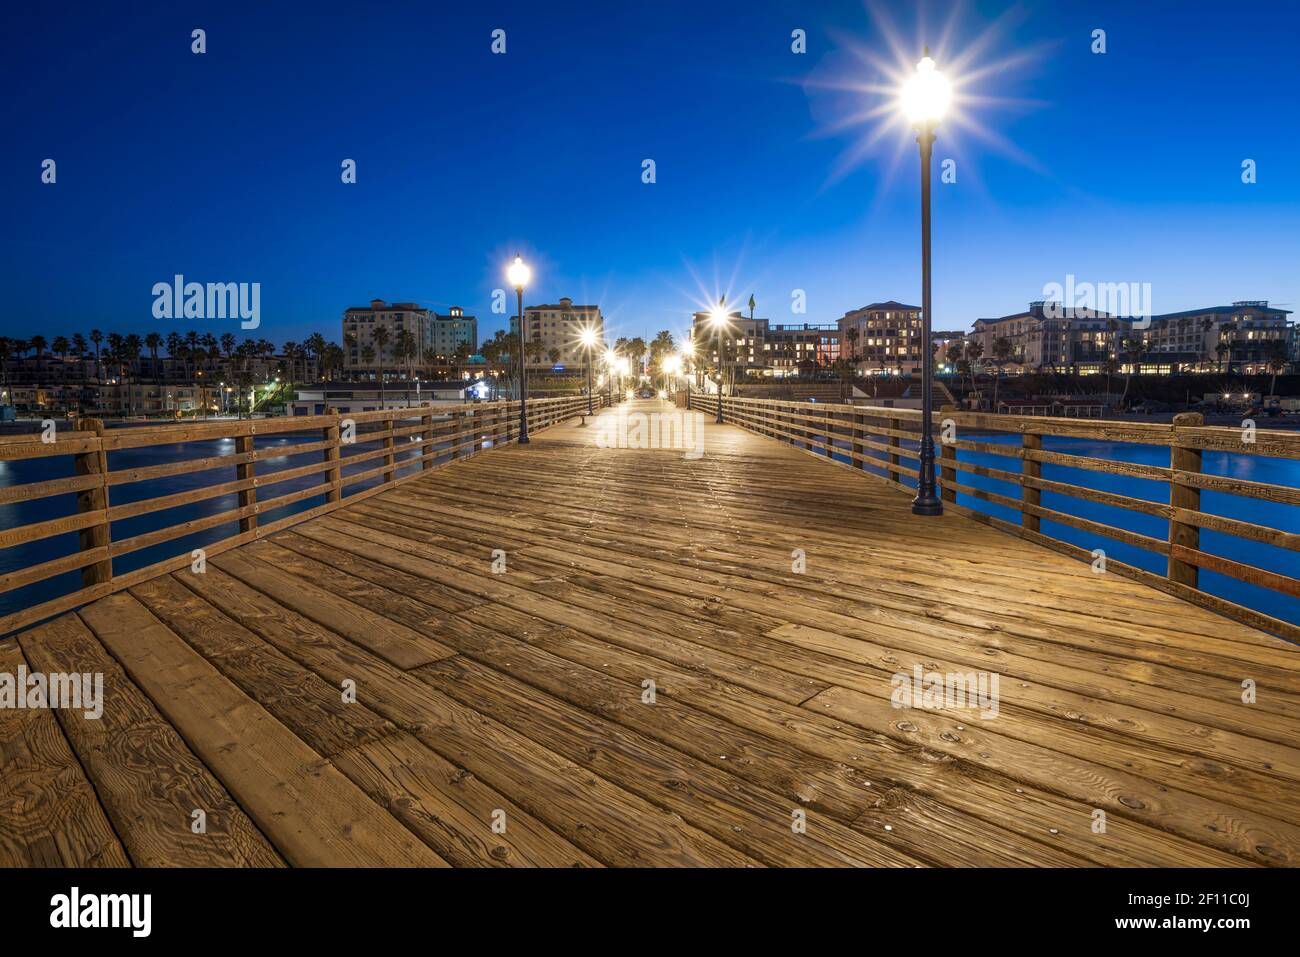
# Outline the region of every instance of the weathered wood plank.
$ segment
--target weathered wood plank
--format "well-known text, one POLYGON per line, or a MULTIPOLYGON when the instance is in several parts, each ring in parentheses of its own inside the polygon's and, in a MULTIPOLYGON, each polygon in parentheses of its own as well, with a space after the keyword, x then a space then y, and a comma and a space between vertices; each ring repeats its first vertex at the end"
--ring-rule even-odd
POLYGON ((31 666, 47 673, 102 675, 102 699, 95 711, 61 708, 54 712, 134 864, 147 867, 282 866, 285 862, 220 784, 76 615, 71 615, 25 633, 18 639, 31 666), (203 825, 196 833, 194 811, 202 811, 203 825))
POLYGON ((445 866, 445 862, 375 804, 337 770, 248 697, 127 593, 107 598, 82 610, 83 620, 237 800, 285 859, 298 866, 346 865, 351 866, 445 866))
MULTIPOLYGON (((0 867, 129 867, 129 858, 55 717, 47 709, 14 707, 0 710, 0 867)), ((17 642, 0 642, 0 673, 16 680, 20 669, 29 666, 17 642)))

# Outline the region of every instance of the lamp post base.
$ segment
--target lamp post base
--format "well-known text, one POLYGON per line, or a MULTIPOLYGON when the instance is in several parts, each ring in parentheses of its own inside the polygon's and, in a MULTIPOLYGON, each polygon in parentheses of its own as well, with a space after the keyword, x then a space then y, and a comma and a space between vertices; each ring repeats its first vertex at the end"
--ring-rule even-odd
POLYGON ((911 507, 912 514, 927 516, 937 516, 943 514, 943 507, 940 499, 932 497, 923 499, 919 496, 913 500, 911 507))

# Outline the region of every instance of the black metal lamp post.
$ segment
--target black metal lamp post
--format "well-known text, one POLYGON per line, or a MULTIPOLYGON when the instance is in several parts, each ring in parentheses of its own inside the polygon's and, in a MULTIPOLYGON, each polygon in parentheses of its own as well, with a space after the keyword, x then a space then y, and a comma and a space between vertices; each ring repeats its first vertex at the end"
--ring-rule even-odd
POLYGON ((920 152, 921 195, 922 313, 922 415, 917 493, 912 503, 912 513, 920 515, 940 515, 943 511, 942 501, 937 493, 934 444, 932 432, 933 392, 932 304, 931 289, 931 166, 934 131, 948 104, 950 93, 946 78, 936 69, 927 47, 914 75, 909 80, 903 92, 903 105, 909 119, 917 130, 917 140, 920 152))
POLYGON ((508 279, 516 289, 518 300, 518 320, 519 340, 518 344, 520 375, 520 411, 518 444, 526 444, 530 442, 528 435, 526 406, 527 390, 527 378, 525 344, 526 337, 522 304, 523 289, 531 277, 531 271, 518 254, 508 269, 508 279))
POLYGON ((583 330, 580 336, 580 342, 585 351, 586 359, 587 387, 587 415, 593 415, 592 352, 597 340, 597 335, 594 329, 589 328, 583 330))
POLYGON ((727 321, 727 317, 721 300, 719 306, 712 311, 711 319, 717 334, 718 366, 717 401, 715 424, 724 424, 722 406, 722 393, 725 376, 725 355, 723 349, 723 328, 727 321))

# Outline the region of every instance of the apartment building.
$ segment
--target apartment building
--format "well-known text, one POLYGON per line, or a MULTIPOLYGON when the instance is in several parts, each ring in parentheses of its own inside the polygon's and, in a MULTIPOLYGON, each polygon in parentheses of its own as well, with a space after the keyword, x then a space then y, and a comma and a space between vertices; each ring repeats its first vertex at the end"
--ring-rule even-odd
POLYGON ((452 306, 446 315, 434 313, 430 325, 430 339, 426 348, 432 352, 435 357, 446 359, 453 357, 461 346, 467 347, 469 355, 476 352, 478 343, 477 317, 465 315, 463 309, 458 306, 452 306))
POLYGON ((969 338, 980 343, 984 362, 993 360, 996 340, 1006 338, 1011 344, 1011 357, 1005 371, 1070 371, 1085 374, 1101 372, 1107 359, 1115 357, 1123 371, 1132 366, 1152 375, 1225 369, 1246 374, 1267 372, 1272 350, 1281 342, 1291 358, 1296 358, 1297 338, 1287 310, 1270 307, 1267 301, 1242 301, 1226 306, 1209 307, 1153 316, 1145 323, 1133 317, 1121 317, 1079 310, 1069 317, 1046 302, 1031 302, 1027 311, 1002 317, 977 319, 969 338))
MULTIPOLYGON (((764 346, 767 340, 769 319, 747 317, 737 311, 730 313, 722 332, 728 366, 739 376, 751 372, 761 373, 767 366, 766 353, 764 346)), ((716 368, 718 364, 718 349, 719 335, 712 318, 712 312, 701 311, 693 314, 692 319, 691 337, 695 345, 697 361, 703 361, 716 368)))
POLYGON ((431 348, 433 313, 413 303, 387 303, 381 299, 373 299, 367 307, 350 307, 343 313, 342 326, 344 349, 344 370, 350 373, 363 372, 369 374, 377 373, 381 365, 386 369, 392 369, 401 364, 394 359, 398 333, 404 329, 415 338, 417 361, 421 361, 425 350, 431 348), (386 331, 386 344, 381 348, 376 333, 381 329, 386 331), (366 360, 366 347, 373 349, 373 358, 366 360))
POLYGON ((923 326, 920 307, 892 300, 871 304, 848 312, 837 321, 840 357, 856 360, 859 370, 869 374, 902 375, 917 372, 921 369, 924 356, 923 342, 923 326))
POLYGON ((840 331, 837 324, 779 324, 766 329, 762 341, 761 356, 764 367, 761 374, 778 378, 831 367, 840 356, 840 331))
POLYGON ((1010 354, 1003 366, 1003 372, 1065 371, 1096 372, 1130 335, 1131 318, 1110 316, 1104 313, 1079 309, 1069 314, 1056 303, 1033 301, 1025 311, 995 318, 977 318, 967 339, 979 343, 983 363, 990 364, 995 361, 998 340, 1005 339, 1010 343, 1010 354))
POLYGON ((1216 306, 1154 316, 1148 329, 1135 332, 1145 344, 1146 364, 1169 364, 1175 360, 1180 367, 1170 371, 1214 371, 1224 369, 1244 374, 1269 372, 1269 362, 1278 343, 1283 345, 1289 359, 1297 360, 1295 327, 1287 320, 1290 311, 1272 307, 1265 300, 1240 300, 1226 306, 1216 306))
POLYGON ((528 306, 524 308, 525 341, 540 343, 541 356, 529 359, 527 367, 541 369, 557 364, 573 368, 581 367, 585 361, 585 351, 581 344, 581 334, 588 329, 594 330, 602 349, 604 341, 604 318, 598 305, 575 304, 569 297, 561 297, 557 303, 528 306), (558 359, 551 358, 558 353, 558 359))

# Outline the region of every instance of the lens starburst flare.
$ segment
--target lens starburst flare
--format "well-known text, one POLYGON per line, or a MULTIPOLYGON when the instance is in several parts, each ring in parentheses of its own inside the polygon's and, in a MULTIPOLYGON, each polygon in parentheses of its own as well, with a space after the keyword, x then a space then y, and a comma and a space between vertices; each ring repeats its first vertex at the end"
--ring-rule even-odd
POLYGON ((917 64, 916 71, 904 84, 900 94, 900 106, 909 122, 917 126, 927 125, 932 126, 940 122, 946 113, 951 100, 951 87, 943 73, 937 69, 936 62, 929 56, 928 51, 917 64))

